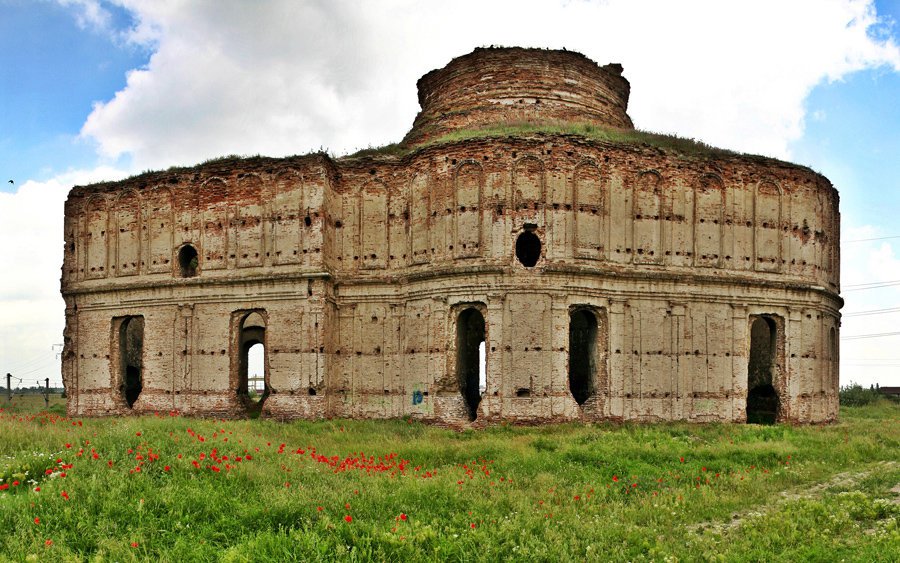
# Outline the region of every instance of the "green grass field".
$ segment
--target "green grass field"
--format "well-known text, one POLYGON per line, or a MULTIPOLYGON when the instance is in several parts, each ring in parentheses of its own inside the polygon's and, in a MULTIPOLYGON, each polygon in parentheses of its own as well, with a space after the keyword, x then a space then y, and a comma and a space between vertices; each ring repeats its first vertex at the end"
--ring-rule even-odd
POLYGON ((500 426, 480 431, 453 432, 406 421, 341 421, 280 423, 262 420, 222 421, 183 418, 172 413, 121 419, 66 419, 57 405, 42 413, 43 401, 20 401, 11 407, 0 400, 0 558, 9 560, 308 561, 314 560, 649 561, 739 560, 900 561, 900 406, 886 402, 842 410, 840 423, 827 426, 783 426, 658 424, 560 425, 526 428, 500 426))

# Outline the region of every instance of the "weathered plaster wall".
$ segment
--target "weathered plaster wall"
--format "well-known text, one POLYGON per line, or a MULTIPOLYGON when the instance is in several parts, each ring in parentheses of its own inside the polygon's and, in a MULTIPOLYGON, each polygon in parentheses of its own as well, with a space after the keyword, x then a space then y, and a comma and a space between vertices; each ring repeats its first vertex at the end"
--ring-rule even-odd
POLYGON ((457 319, 472 307, 485 319, 486 387, 477 408, 476 424, 504 419, 524 422, 583 419, 742 421, 746 415, 751 322, 762 315, 776 327, 772 385, 779 396, 779 419, 809 422, 833 420, 837 412, 837 336, 839 324, 839 222, 837 193, 826 179, 805 168, 773 160, 716 153, 688 155, 647 145, 603 142, 572 135, 535 134, 519 137, 470 139, 412 150, 407 156, 330 159, 326 156, 225 160, 74 189, 66 204, 63 292, 67 306, 63 370, 71 414, 115 414, 173 409, 192 414, 239 416, 253 408, 240 381, 241 323, 253 312, 263 319, 267 390, 262 413, 279 418, 408 416, 460 425, 470 420, 459 377, 457 319), (570 313, 586 308, 597 322, 589 399, 579 406, 569 387, 570 313), (124 399, 116 323, 128 316, 143 317, 143 388, 131 410, 124 399), (516 258, 517 240, 527 231, 542 245, 532 268, 516 258), (197 250, 196 275, 185 275, 178 254, 186 244, 197 250))

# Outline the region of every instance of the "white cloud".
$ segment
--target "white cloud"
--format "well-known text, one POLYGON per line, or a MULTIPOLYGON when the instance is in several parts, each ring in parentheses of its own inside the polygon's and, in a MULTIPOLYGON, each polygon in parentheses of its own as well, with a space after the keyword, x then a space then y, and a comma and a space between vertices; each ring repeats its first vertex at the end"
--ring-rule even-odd
POLYGON ((900 70, 900 50, 888 39, 877 39, 875 10, 869 2, 849 0, 764 1, 740 4, 713 0, 690 2, 493 1, 421 2, 274 1, 266 3, 120 0, 137 21, 130 40, 152 45, 154 52, 146 68, 130 72, 126 87, 112 99, 96 105, 81 133, 96 140, 105 155, 131 154, 138 168, 162 168, 231 153, 281 155, 305 152, 323 147, 339 153, 401 139, 417 111, 415 82, 419 76, 480 45, 499 44, 577 49, 600 63, 622 62, 632 86, 631 115, 641 128, 696 137, 720 146, 787 158, 789 142, 803 134, 804 98, 816 84, 857 70, 885 64, 900 70))
POLYGON ((900 253, 895 240, 867 240, 896 234, 884 232, 873 226, 866 225, 848 230, 845 234, 841 262, 843 296, 845 300, 844 313, 841 329, 841 385, 857 382, 865 386, 878 382, 883 385, 900 385, 900 348, 896 345, 900 340, 898 336, 844 340, 849 336, 898 332, 896 320, 899 312, 854 316, 854 312, 875 311, 900 307, 900 285, 880 288, 859 290, 860 284, 870 284, 874 282, 900 280, 900 253))
POLYGON ((56 0, 63 7, 70 8, 75 17, 77 24, 83 29, 90 29, 107 34, 111 31, 111 25, 112 17, 108 10, 105 9, 99 0, 56 0))
POLYGON ((64 306, 59 286, 63 253, 63 204, 69 189, 75 185, 123 178, 124 172, 109 168, 100 168, 90 171, 72 171, 44 182, 27 181, 14 193, 0 192, 0 270, 0 300, 3 304, 3 313, 0 317, 0 364, 5 372, 25 379, 25 384, 33 385, 36 379, 51 378, 51 383, 60 383, 59 364, 50 345, 63 342, 64 306))

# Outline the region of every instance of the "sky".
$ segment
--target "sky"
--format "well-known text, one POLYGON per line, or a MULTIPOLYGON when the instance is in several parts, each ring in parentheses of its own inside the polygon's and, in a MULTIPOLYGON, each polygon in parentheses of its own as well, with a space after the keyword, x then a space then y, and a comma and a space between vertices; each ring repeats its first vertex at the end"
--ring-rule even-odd
POLYGON ((202 161, 229 154, 282 156, 324 150, 336 156, 401 140, 417 113, 416 79, 479 46, 498 45, 570 49, 601 63, 620 62, 632 89, 628 112, 639 129, 694 138, 715 146, 798 162, 826 175, 841 193, 842 275, 841 382, 900 386, 900 69, 900 0, 757 0, 748 3, 713 0, 474 0, 440 1, 258 0, 0 0, 0 374, 13 373, 15 386, 31 386, 47 377, 60 386, 58 346, 62 341, 64 305, 58 291, 63 248, 63 202, 71 186, 202 161))

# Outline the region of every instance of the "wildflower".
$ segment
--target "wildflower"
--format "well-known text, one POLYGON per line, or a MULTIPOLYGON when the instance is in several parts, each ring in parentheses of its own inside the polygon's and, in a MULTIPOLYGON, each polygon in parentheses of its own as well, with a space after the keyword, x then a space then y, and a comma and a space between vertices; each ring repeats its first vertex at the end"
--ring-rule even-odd
POLYGON ((35 493, 36 492, 40 492, 41 490, 42 489, 38 486, 34 488, 35 493))
POLYGON ((35 517, 34 519, 34 523, 38 525, 40 524, 40 519, 39 517, 35 517))
POLYGON ((474 523, 470 523, 470 527, 471 529, 475 529, 476 528, 476 524, 474 523))
POLYGON ((618 478, 615 474, 612 478, 613 482, 618 482, 619 479, 618 478))
POLYGON ((399 516, 400 520, 403 521, 407 521, 408 518, 406 514, 405 513, 401 513, 399 516))
POLYGON ((137 543, 139 542, 131 542, 131 544, 130 544, 132 548, 137 548, 139 544, 137 543))
POLYGON ((345 505, 345 509, 349 510, 351 507, 349 503, 346 503, 345 505))
POLYGON ((348 514, 344 518, 345 521, 349 523, 350 522, 352 522, 352 516, 348 514))
POLYGON ((69 496, 68 494, 64 489, 61 493, 61 497, 68 501, 70 497, 69 496))
POLYGON ((47 539, 45 542, 45 546, 49 547, 52 546, 53 542, 51 539, 47 539))
POLYGON ((18 480, 14 480, 12 483, 12 486, 19 486, 20 482, 18 480))
POLYGON ((323 507, 321 506, 317 506, 317 511, 321 512, 322 510, 323 512, 323 507))
POLYGON ((164 466, 164 471, 168 472, 169 470, 170 472, 170 467, 171 466, 168 465, 164 466))

